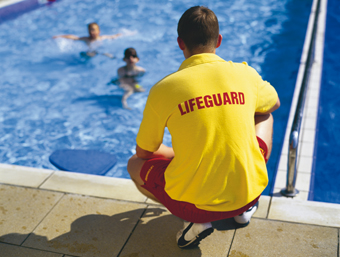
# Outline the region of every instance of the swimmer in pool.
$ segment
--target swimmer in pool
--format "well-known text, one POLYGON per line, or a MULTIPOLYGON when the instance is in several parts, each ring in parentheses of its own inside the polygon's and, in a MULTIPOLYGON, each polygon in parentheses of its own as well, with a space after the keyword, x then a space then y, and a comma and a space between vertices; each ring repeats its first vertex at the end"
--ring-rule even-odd
MULTIPOLYGON (((100 28, 98 24, 94 22, 89 24, 88 25, 88 30, 89 36, 81 37, 80 37, 73 35, 57 35, 52 37, 55 38, 64 38, 74 40, 78 40, 83 41, 87 44, 90 49, 85 53, 88 57, 92 57, 98 54, 96 50, 92 49, 94 48, 94 44, 93 43, 97 41, 101 41, 107 39, 114 39, 122 35, 121 33, 116 34, 112 35, 100 35, 100 28)), ((110 58, 114 58, 115 57, 111 54, 107 53, 102 54, 110 58)))
POLYGON ((145 74, 145 69, 141 67, 136 65, 137 62, 138 64, 139 58, 135 49, 133 48, 127 48, 124 53, 124 57, 123 59, 126 63, 126 65, 118 69, 119 85, 122 89, 123 88, 125 92, 122 98, 122 104, 124 108, 129 109, 130 109, 127 104, 127 99, 129 96, 135 92, 143 92, 146 90, 138 84, 138 78, 145 74))

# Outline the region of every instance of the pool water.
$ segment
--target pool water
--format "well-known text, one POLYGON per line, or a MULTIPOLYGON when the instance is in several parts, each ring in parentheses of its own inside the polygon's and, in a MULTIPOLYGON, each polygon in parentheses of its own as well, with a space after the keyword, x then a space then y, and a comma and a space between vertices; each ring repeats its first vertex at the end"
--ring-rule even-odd
MULTIPOLYGON (((149 89, 161 78, 177 70, 184 58, 176 42, 177 34, 176 30, 178 21, 183 12, 190 7, 198 4, 207 6, 215 12, 220 22, 220 32, 223 36, 223 43, 216 53, 223 58, 237 62, 246 61, 277 89, 281 100, 281 108, 274 113, 274 139, 272 156, 267 165, 270 182, 264 194, 268 194, 272 191, 290 108, 312 0, 258 0, 200 1, 142 0, 120 1, 60 0, 0 24, 0 67, 1 71, 0 92, 0 162, 41 168, 56 169, 47 159, 54 150, 63 148, 96 149, 115 154, 119 162, 105 175, 123 178, 129 178, 126 168, 127 159, 135 152, 135 141, 149 89), (132 110, 123 109, 120 102, 123 91, 109 82, 116 77, 116 70, 123 65, 123 50, 128 47, 135 47, 140 58, 139 65, 147 70, 140 83, 147 91, 135 94, 128 99, 128 103, 132 110), (86 25, 91 22, 97 22, 101 28, 101 34, 114 34, 120 32, 125 35, 115 40, 103 41, 97 50, 101 53, 108 52, 118 57, 113 60, 103 55, 88 59, 80 57, 79 53, 88 49, 84 43, 63 39, 52 39, 52 36, 62 34, 87 35, 86 25)), ((166 132, 164 139, 164 144, 171 145, 171 136, 166 132)))

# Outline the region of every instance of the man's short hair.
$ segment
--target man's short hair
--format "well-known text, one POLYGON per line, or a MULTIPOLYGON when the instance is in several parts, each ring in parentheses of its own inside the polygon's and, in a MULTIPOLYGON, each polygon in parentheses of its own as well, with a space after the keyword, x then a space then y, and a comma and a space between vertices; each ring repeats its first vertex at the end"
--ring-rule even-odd
POLYGON ((178 34, 178 37, 182 39, 189 51, 199 48, 209 48, 214 49, 216 46, 219 34, 219 27, 218 20, 214 12, 206 7, 202 6, 194 6, 185 11, 179 21, 177 30, 178 34))

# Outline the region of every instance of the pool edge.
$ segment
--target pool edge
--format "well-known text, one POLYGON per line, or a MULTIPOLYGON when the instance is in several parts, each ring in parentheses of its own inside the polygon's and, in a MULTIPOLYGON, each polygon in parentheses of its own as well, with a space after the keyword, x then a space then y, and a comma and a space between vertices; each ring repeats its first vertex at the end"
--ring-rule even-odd
MULTIPOLYGON (((321 0, 319 19, 318 21, 314 56, 314 61, 311 69, 307 94, 303 116, 301 131, 299 141, 300 146, 298 150, 299 151, 297 163, 297 175, 296 188, 301 192, 293 199, 307 201, 309 196, 311 173, 313 162, 313 156, 315 136, 317 116, 320 86, 322 73, 323 51, 325 30, 327 6, 327 0, 321 0)), ((302 54, 300 62, 300 66, 298 74, 290 112, 280 159, 273 192, 273 196, 277 196, 280 195, 280 190, 286 187, 287 166, 288 158, 288 154, 289 138, 298 98, 304 68, 307 57, 308 48, 312 32, 313 26, 312 22, 314 18, 317 2, 319 0, 313 0, 311 11, 302 54)))
MULTIPOLYGON (((142 203, 149 205, 157 204, 144 196, 137 190, 132 180, 127 179, 101 176, 50 170, 46 169, 40 169, 22 166, 4 164, 0 164, 0 184, 18 187, 27 187, 45 191, 60 192, 66 194, 72 194, 123 201, 142 203)), ((340 216, 340 205, 336 204, 307 201, 282 197, 278 195, 272 196, 262 196, 260 200, 261 207, 258 214, 253 217, 271 220, 276 220, 303 224, 316 225, 328 227, 336 227, 340 228, 340 221, 334 218, 340 216)))

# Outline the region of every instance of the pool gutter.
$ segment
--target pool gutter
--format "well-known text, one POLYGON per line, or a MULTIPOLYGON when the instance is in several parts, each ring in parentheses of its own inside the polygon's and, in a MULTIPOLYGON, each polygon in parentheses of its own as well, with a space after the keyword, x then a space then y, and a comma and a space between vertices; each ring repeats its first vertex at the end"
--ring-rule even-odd
POLYGON ((13 19, 24 13, 34 10, 42 6, 38 0, 0 0, 0 23, 1 23, 8 20, 13 19))
MULTIPOLYGON (((313 159, 314 142, 316 127, 318 104, 320 84, 321 82, 323 55, 325 28, 327 5, 327 0, 321 0, 320 5, 320 10, 315 41, 314 60, 311 68, 305 104, 305 110, 303 114, 302 125, 300 132, 299 145, 297 161, 297 173, 296 188, 300 192, 292 199, 307 200, 308 198, 313 159)), ((294 93, 287 127, 283 147, 281 154, 278 171, 275 183, 273 195, 276 196, 280 196, 280 190, 286 187, 286 183, 288 160, 289 139, 298 99, 304 73, 313 27, 313 23, 318 0, 314 0, 311 11, 302 54, 294 93)))

